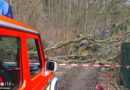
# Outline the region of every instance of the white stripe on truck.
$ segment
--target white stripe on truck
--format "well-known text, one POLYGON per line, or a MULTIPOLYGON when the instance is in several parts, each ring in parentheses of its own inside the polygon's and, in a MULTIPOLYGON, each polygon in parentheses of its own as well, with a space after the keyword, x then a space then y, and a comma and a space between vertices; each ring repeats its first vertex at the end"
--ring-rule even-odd
POLYGON ((13 24, 6 22, 5 22, 1 20, 0 21, 0 26, 3 26, 15 29, 19 29, 20 30, 29 32, 33 33, 38 34, 38 32, 32 30, 24 27, 13 24))

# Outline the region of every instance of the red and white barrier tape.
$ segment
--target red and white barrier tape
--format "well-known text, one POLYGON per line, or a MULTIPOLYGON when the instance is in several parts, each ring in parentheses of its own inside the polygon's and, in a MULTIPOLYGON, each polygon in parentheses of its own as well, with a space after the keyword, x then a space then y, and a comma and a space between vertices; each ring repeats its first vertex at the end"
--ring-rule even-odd
MULTIPOLYGON (((130 68, 130 65, 107 65, 93 64, 57 64, 57 66, 74 66, 83 67, 81 66, 88 67, 125 67, 130 68)), ((14 62, 4 62, 4 64, 17 64, 14 62)), ((28 63, 31 64, 40 64, 38 63, 28 63)))
POLYGON ((4 62, 4 64, 16 64, 16 62, 4 62))
POLYGON ((92 64, 56 64, 59 66, 77 66, 82 67, 80 66, 91 67, 125 67, 129 68, 130 66, 128 65, 104 65, 94 64, 96 65, 92 64))

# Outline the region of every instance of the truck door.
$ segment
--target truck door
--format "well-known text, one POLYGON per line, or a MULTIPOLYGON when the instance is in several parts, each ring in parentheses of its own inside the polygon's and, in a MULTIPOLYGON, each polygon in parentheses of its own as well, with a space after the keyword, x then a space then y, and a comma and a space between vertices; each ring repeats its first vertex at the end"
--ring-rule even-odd
POLYGON ((5 36, 1 35, 0 36, 0 89, 16 90, 19 86, 20 80, 20 52, 19 54, 20 50, 20 41, 18 37, 5 36))
POLYGON ((38 36, 36 37, 38 38, 28 38, 26 39, 27 43, 28 58, 29 64, 30 73, 31 83, 32 89, 39 90, 40 90, 46 86, 48 82, 48 81, 44 74, 45 70, 44 60, 43 56, 40 42, 38 36))

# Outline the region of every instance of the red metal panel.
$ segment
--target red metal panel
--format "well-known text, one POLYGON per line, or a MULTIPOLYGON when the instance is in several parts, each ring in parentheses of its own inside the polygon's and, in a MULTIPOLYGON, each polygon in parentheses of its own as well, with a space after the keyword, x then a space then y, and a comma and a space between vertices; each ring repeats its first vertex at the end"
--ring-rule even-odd
POLYGON ((0 35, 4 35, 9 36, 16 37, 20 38, 21 44, 21 56, 20 56, 22 60, 21 59, 20 66, 20 88, 17 90, 28 90, 35 89, 39 90, 46 86, 48 84, 48 80, 52 80, 50 79, 54 76, 54 72, 51 73, 51 71, 46 77, 45 74, 45 63, 44 56, 42 51, 42 47, 40 41, 39 36, 35 34, 32 34, 23 32, 19 32, 17 31, 11 30, 4 28, 0 28, 0 35), (41 72, 36 75, 36 76, 31 79, 30 76, 29 64, 28 59, 27 49, 27 45, 26 40, 28 38, 33 38, 38 40, 38 42, 40 50, 41 57, 42 63, 42 68, 43 68, 41 72))

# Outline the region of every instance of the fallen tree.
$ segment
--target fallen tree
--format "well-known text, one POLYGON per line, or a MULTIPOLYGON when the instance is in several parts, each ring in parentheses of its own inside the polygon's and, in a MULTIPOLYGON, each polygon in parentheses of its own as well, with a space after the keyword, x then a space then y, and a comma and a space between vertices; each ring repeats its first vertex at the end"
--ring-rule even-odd
MULTIPOLYGON (((74 44, 79 43, 85 40, 86 41, 84 45, 79 48, 80 50, 80 48, 88 46, 89 44, 93 44, 88 47, 93 48, 95 45, 97 48, 97 50, 92 53, 90 54, 92 55, 89 55, 85 56, 85 60, 84 58, 83 60, 84 56, 82 56, 78 53, 79 54, 73 53, 75 54, 69 55, 57 56, 49 58, 47 59, 53 60, 57 62, 61 62, 63 61, 64 63, 68 63, 72 62, 77 63, 86 63, 90 62, 94 63, 93 62, 105 64, 106 63, 115 63, 117 58, 120 56, 120 49, 122 41, 124 41, 130 34, 130 30, 129 32, 128 28, 130 24, 130 20, 129 20, 130 18, 127 18, 127 19, 117 26, 110 31, 109 36, 107 39, 103 40, 96 40, 94 39, 90 36, 85 36, 78 38, 67 41, 64 42, 56 45, 50 46, 52 47, 48 47, 43 51, 47 52, 51 50, 57 49, 70 44, 74 44), (121 31, 122 32, 124 32, 124 34, 119 37, 117 33, 121 31), (117 38, 114 37, 117 36, 117 38)), ((84 49, 86 49, 85 47, 84 49)))
POLYGON ((121 41, 126 35, 127 37, 127 33, 128 35, 130 32, 126 32, 126 34, 124 37, 120 38, 117 39, 119 40, 115 40, 111 39, 112 36, 119 31, 126 31, 130 24, 130 17, 127 18, 127 19, 122 22, 114 28, 111 30, 109 36, 111 36, 107 38, 109 39, 103 40, 96 40, 94 39, 90 36, 85 36, 78 38, 67 41, 64 42, 56 45, 50 46, 52 47, 48 47, 43 51, 49 51, 55 49, 60 48, 67 45, 74 43, 80 42, 84 40, 87 40, 87 42, 94 44, 100 47, 103 47, 102 43, 110 43, 117 42, 121 41))
MULTIPOLYGON (((108 63, 111 64, 109 63, 114 63, 118 60, 116 60, 120 55, 120 49, 122 41, 126 40, 126 38, 128 38, 130 34, 130 30, 129 32, 128 28, 130 24, 130 22, 129 18, 114 28, 113 29, 109 34, 109 37, 107 39, 103 40, 96 40, 91 37, 93 36, 85 36, 78 38, 73 39, 68 41, 48 47, 43 51, 48 52, 52 50, 55 50, 64 46, 70 45, 71 44, 76 45, 74 44, 80 43, 84 41, 85 41, 83 45, 79 46, 79 49, 75 52, 81 52, 79 53, 73 53, 72 55, 68 55, 58 56, 51 57, 45 56, 50 60, 52 60, 60 63, 64 62, 62 63, 89 63, 87 62, 96 63, 100 63, 104 64, 108 63), (88 45, 90 49, 96 47, 96 51, 95 49, 92 53, 85 56, 82 56, 81 54, 82 50, 87 49, 88 45), (124 32, 124 34, 119 37, 117 33, 121 31, 122 32, 124 32), (117 38, 114 37, 118 36, 117 37, 117 38)), ((29 51, 29 54, 34 54, 37 52, 32 51, 29 51)))
POLYGON ((89 36, 83 36, 85 37, 78 38, 64 42, 57 45, 51 46, 52 47, 48 47, 43 51, 49 51, 55 49, 60 48, 67 45, 74 43, 80 42, 81 41, 86 40, 90 43, 92 43, 100 47, 103 47, 98 43, 106 42, 106 40, 95 40, 93 39, 89 36))

